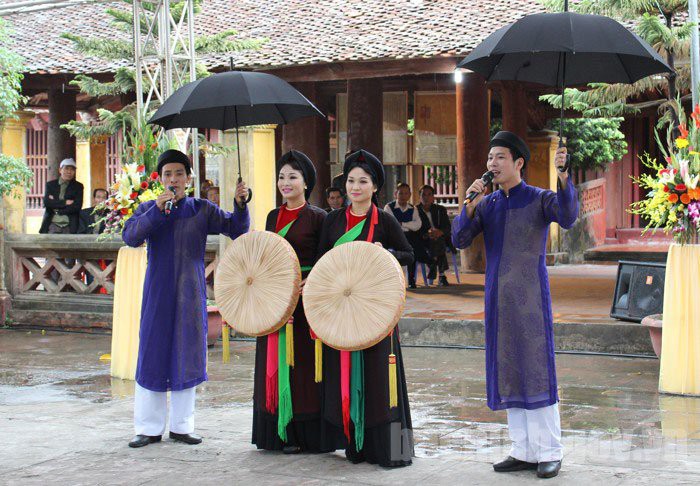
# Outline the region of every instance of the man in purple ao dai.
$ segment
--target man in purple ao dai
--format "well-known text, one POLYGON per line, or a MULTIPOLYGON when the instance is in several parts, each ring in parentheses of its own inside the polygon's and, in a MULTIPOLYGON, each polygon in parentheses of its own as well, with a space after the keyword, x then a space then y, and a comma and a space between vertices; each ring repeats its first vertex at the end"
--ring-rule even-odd
MULTIPOLYGON (((522 179, 524 168, 531 155, 525 142, 512 132, 501 131, 491 139, 487 167, 494 175, 493 183, 501 188, 485 196, 486 185, 481 179, 474 181, 466 193, 476 192, 479 196, 466 203, 452 225, 452 241, 457 248, 467 248, 478 234, 483 232, 486 252, 485 304, 486 374, 488 406, 494 410, 507 409, 509 435, 513 443, 508 459, 493 465, 496 472, 506 472, 529 469, 536 470, 540 478, 554 477, 558 474, 563 456, 555 364, 551 299, 545 260, 549 224, 555 222, 568 230, 578 217, 578 200, 577 193, 567 172, 558 171, 557 193, 528 185, 522 179)), ((564 167, 566 162, 566 148, 558 148, 555 158, 557 168, 564 167)))

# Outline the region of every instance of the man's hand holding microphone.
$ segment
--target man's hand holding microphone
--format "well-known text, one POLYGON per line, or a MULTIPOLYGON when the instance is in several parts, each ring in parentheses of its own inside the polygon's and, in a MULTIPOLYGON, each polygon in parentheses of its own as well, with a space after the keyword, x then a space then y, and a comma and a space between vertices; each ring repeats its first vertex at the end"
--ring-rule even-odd
POLYGON ((170 186, 165 190, 157 197, 156 201, 156 205, 167 217, 170 213, 174 204, 178 198, 177 197, 176 188, 170 186))
POLYGON ((488 183, 489 185, 494 177, 493 172, 489 171, 484 173, 481 178, 474 181, 468 189, 466 198, 464 202, 466 209, 466 213, 469 218, 473 218, 476 207, 485 195, 488 183))

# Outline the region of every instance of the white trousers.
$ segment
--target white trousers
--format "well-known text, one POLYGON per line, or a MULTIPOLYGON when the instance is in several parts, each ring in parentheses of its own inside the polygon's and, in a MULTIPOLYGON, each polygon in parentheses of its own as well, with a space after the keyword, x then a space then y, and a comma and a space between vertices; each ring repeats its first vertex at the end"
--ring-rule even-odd
MULTIPOLYGON (((166 421, 168 413, 167 400, 167 392, 157 392, 146 389, 136 383, 135 388, 134 411, 134 423, 136 435, 158 436, 164 434, 166 427, 166 421)), ((194 418, 196 387, 192 387, 181 391, 172 391, 170 399, 170 421, 169 428, 170 432, 182 434, 190 434, 194 432, 194 418)))
POLYGON ((519 460, 534 463, 562 460, 563 454, 563 447, 561 441, 561 427, 558 403, 553 405, 533 410, 529 410, 518 408, 507 408, 507 414, 509 434, 512 444, 510 456, 519 460))

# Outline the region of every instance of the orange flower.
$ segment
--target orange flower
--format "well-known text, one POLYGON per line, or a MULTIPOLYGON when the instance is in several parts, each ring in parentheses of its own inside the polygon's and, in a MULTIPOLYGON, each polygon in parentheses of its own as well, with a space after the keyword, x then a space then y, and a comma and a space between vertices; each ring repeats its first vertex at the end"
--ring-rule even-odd
POLYGON ((689 133, 685 125, 685 123, 683 123, 679 125, 679 130, 681 134, 681 137, 679 137, 685 139, 687 138, 689 133))
POLYGON ((150 148, 153 150, 154 150, 158 147, 158 143, 156 142, 155 142, 151 144, 150 148))
POLYGON ((145 147, 146 148, 144 144, 140 144, 138 148, 139 152, 143 153, 145 151, 145 147))
POLYGON ((700 128, 700 104, 696 105, 691 116, 695 123, 695 128, 700 128))
POLYGON ((673 193, 668 196, 668 201, 672 204, 674 204, 678 202, 679 198, 678 194, 674 193, 673 193))
POLYGON ((122 208, 121 210, 121 214, 123 215, 127 215, 128 213, 128 209, 126 208, 122 208))
POLYGON ((681 204, 682 203, 686 205, 690 203, 690 197, 688 193, 683 193, 680 197, 681 204))
POLYGON ((688 192, 690 199, 695 200, 700 199, 700 188, 695 188, 697 189, 689 189, 688 192))

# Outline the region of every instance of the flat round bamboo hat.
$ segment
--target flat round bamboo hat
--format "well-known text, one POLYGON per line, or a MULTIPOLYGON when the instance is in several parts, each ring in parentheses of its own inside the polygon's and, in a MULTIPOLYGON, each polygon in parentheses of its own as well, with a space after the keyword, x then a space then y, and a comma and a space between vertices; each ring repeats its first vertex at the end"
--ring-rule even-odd
POLYGON ((303 293, 303 303, 306 316, 312 330, 325 344, 339 350, 351 351, 365 349, 376 344, 387 336, 395 326, 401 316, 405 303, 405 280, 402 268, 394 256, 380 246, 362 241, 354 241, 337 246, 324 255, 315 265, 307 278, 303 293))
POLYGON ((215 272, 214 287, 216 303, 224 320, 237 331, 250 336, 260 336, 269 334, 281 328, 290 318, 298 303, 301 279, 300 265, 294 249, 283 237, 269 231, 255 231, 243 235, 234 240, 222 256, 215 272))

